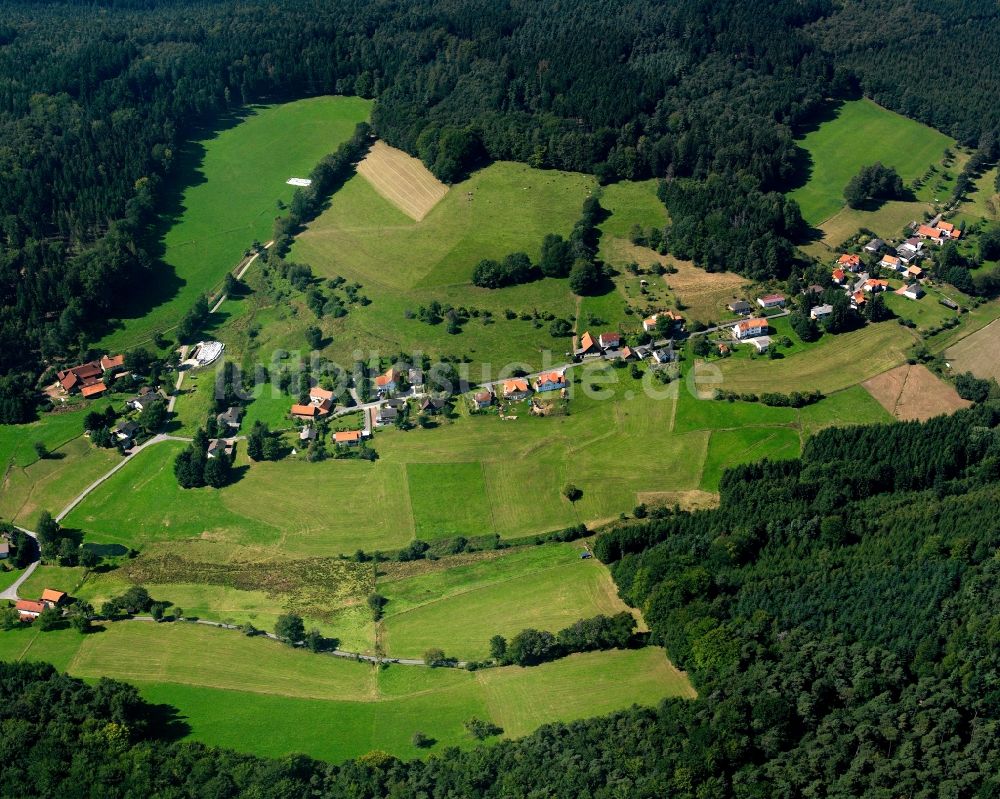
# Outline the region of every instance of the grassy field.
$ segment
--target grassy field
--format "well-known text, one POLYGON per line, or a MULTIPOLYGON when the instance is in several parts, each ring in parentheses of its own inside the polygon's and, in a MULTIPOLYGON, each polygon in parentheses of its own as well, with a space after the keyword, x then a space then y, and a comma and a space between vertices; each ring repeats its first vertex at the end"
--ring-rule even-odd
POLYGON ((739 392, 761 392, 817 389, 827 394, 846 388, 903 362, 907 348, 914 342, 913 334, 898 324, 889 322, 870 326, 855 331, 835 336, 824 335, 820 341, 803 351, 778 360, 751 360, 732 358, 717 363, 723 389, 739 392))
POLYGON ((296 751, 337 762, 378 748, 404 758, 423 754, 411 744, 412 733, 419 730, 437 740, 436 748, 474 745, 462 723, 474 716, 494 719, 512 737, 523 735, 544 723, 606 713, 637 703, 654 704, 666 697, 693 697, 691 686, 658 649, 582 654, 532 669, 506 668, 477 673, 394 666, 382 671, 371 666, 295 650, 271 641, 247 638, 237 633, 182 623, 160 625, 136 622, 113 624, 84 637, 71 630, 40 633, 28 628, 0 634, 0 658, 47 660, 83 679, 106 676, 135 682, 149 701, 175 706, 190 738, 267 756, 282 756, 296 751))
POLYGON ((582 560, 580 544, 552 544, 519 549, 494 557, 492 552, 451 567, 422 564, 411 573, 395 577, 392 571, 378 582, 378 591, 388 598, 383 640, 386 653, 400 657, 420 657, 430 647, 442 647, 449 655, 463 659, 486 659, 490 637, 499 633, 508 637, 529 626, 555 632, 577 620, 602 613, 611 614, 626 610, 604 565, 594 560, 582 560))
POLYGON ((4 478, 0 499, 0 517, 31 529, 35 528, 38 514, 46 509, 55 515, 67 505, 71 499, 119 462, 122 457, 116 449, 101 449, 93 446, 88 439, 81 435, 55 450, 50 457, 23 467, 11 465, 4 478))
POLYGON ((163 218, 163 263, 153 285, 119 327, 96 346, 117 350, 145 343, 155 331, 169 331, 199 296, 218 287, 227 271, 236 265, 253 240, 268 241, 278 201, 289 202, 295 189, 285 184, 289 177, 306 175, 317 162, 350 136, 356 124, 368 117, 371 102, 355 97, 320 97, 274 106, 255 106, 227 126, 187 146, 177 155, 175 208, 168 209, 163 218))
POLYGON ((969 371, 981 378, 992 378, 1000 380, 1000 362, 996 354, 1000 345, 1000 321, 994 321, 965 338, 945 351, 945 355, 955 372, 969 371))
POLYGON ((835 215, 844 206, 843 189, 860 168, 878 161, 895 168, 907 184, 925 174, 929 167, 940 163, 946 148, 955 146, 953 140, 933 129, 883 108, 868 99, 844 103, 838 107, 832 117, 804 136, 799 143, 809 157, 810 169, 807 182, 789 195, 798 202, 807 222, 816 225, 835 215), (850 146, 848 142, 863 143, 863 146, 850 146))
POLYGON ((333 197, 329 209, 297 238, 291 259, 311 265, 322 278, 338 275, 361 283, 372 305, 352 308, 347 317, 333 321, 328 330, 331 341, 323 353, 343 364, 351 364, 355 350, 388 354, 401 351, 468 354, 478 363, 494 363, 494 368, 517 359, 539 364, 540 349, 567 350, 566 340, 551 338, 547 325, 503 318, 505 310, 548 313, 568 319, 574 312, 574 302, 566 280, 547 279, 501 290, 478 289, 470 284, 472 269, 483 258, 500 259, 510 252, 524 251, 537 260, 544 235, 555 231, 567 235, 579 215, 582 202, 595 186, 592 176, 534 169, 520 164, 496 163, 451 188, 421 222, 414 221, 386 200, 362 176, 355 176, 333 197), (495 325, 472 318, 459 335, 447 334, 444 324, 430 325, 406 315, 433 301, 492 312, 495 325))
POLYGON ((0 469, 6 469, 8 465, 13 464, 19 467, 27 467, 39 460, 33 445, 37 441, 43 442, 49 451, 54 451, 83 434, 83 419, 90 410, 103 412, 110 400, 102 399, 86 404, 76 404, 68 408, 41 415, 37 421, 23 425, 0 425, 0 469))
MULTIPOLYGON (((209 545, 236 546, 252 557, 310 557, 396 549, 413 539, 496 533, 509 538, 609 519, 633 508, 640 493, 702 489, 704 468, 716 475, 729 459, 788 454, 792 437, 766 438, 753 450, 725 445, 725 437, 710 445, 711 431, 745 427, 795 426, 797 412, 744 403, 699 403, 690 398, 688 380, 665 386, 608 366, 590 365, 577 369, 569 415, 539 418, 517 409, 517 421, 502 421, 496 416, 459 414, 430 429, 382 430, 373 439, 379 460, 309 463, 298 459, 250 464, 241 448, 237 450, 238 481, 223 490, 178 488, 172 472, 172 459, 183 443, 164 443, 143 452, 78 506, 65 521, 88 532, 88 540, 123 544, 141 549, 157 541, 202 541, 209 545), (584 495, 572 504, 560 492, 565 483, 574 482, 584 495), (617 380, 604 399, 587 393, 610 379, 617 380)), ((913 335, 901 326, 887 323, 838 337, 826 336, 819 342, 780 360, 732 358, 713 362, 724 388, 738 391, 841 390, 900 363, 913 335)), ((821 426, 826 407, 837 421, 836 409, 825 401, 810 411, 812 428, 821 426)))

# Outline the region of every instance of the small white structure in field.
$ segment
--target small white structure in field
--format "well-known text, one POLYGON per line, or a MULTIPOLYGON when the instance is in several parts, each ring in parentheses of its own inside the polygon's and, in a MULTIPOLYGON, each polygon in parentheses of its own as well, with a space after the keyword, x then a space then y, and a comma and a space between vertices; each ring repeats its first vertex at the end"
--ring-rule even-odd
POLYGON ((192 366, 203 367, 208 365, 215 361, 222 353, 225 346, 222 342, 214 341, 204 341, 198 343, 195 347, 188 361, 192 366))
POLYGON ((286 183, 293 186, 300 187, 307 187, 311 186, 312 180, 305 178, 296 178, 294 177, 287 180, 286 183))

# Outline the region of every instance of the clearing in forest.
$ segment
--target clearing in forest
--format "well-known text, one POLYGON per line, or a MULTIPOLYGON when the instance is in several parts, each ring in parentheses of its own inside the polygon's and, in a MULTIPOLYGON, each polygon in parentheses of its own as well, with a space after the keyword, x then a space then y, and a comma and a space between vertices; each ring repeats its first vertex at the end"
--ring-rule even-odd
POLYGON ((806 183, 790 193, 790 197, 798 202, 805 220, 812 225, 817 225, 835 215, 845 204, 843 193, 845 187, 863 166, 879 162, 896 169, 906 184, 926 175, 931 167, 939 168, 946 148, 955 146, 954 140, 934 129, 888 110, 867 99, 842 103, 835 111, 832 117, 801 138, 799 145, 808 157, 808 174, 806 183))
POLYGON ((368 181, 378 193, 414 220, 421 221, 427 214, 448 192, 448 186, 438 181, 420 160, 381 141, 376 141, 366 156, 357 166, 357 172, 368 181))
POLYGON ((915 420, 922 421, 941 414, 949 414, 972 404, 958 396, 954 387, 940 379, 924 366, 904 364, 861 383, 880 404, 896 418, 905 421, 915 420))

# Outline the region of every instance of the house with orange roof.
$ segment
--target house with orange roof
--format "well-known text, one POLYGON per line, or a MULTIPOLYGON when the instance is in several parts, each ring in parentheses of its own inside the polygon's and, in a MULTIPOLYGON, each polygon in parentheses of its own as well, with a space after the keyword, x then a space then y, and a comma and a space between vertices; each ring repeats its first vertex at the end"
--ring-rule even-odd
POLYGON ((870 278, 864 282, 863 290, 870 293, 876 293, 887 290, 889 286, 888 280, 870 278))
POLYGON ((839 268, 833 270, 831 277, 833 282, 838 285, 843 284, 846 278, 846 274, 843 269, 839 268))
POLYGON ((838 259, 837 264, 841 267, 853 272, 859 271, 862 266, 861 258, 857 254, 843 253, 838 259))
POLYGON ((378 392, 383 395, 389 394, 396 391, 401 376, 398 370, 393 367, 384 373, 375 378, 375 385, 378 392))
POLYGON ((856 309, 866 302, 866 299, 862 291, 858 291, 853 293, 852 298, 852 306, 856 309))
POLYGON ((891 269, 898 271, 903 268, 902 262, 900 258, 894 255, 885 254, 879 263, 879 266, 891 269))
POLYGON ((354 430, 350 431, 337 431, 334 435, 334 440, 336 445, 353 446, 360 444, 362 437, 362 431, 358 430, 354 430))
POLYGON ((931 227, 927 225, 920 225, 917 229, 917 235, 922 239, 930 240, 939 245, 943 243, 943 236, 942 231, 937 228, 931 227))
POLYGON ((104 394, 107 390, 107 388, 103 382, 97 382, 92 384, 83 386, 81 389, 81 394, 84 398, 89 399, 98 397, 104 394))
POLYGON ((765 335, 768 331, 769 327, 769 323, 767 319, 761 318, 750 318, 739 322, 732 327, 732 335, 737 340, 743 340, 765 335))
POLYGON ((525 399, 531 394, 530 386, 527 380, 522 378, 515 378, 504 381, 502 388, 503 396, 506 400, 517 401, 525 399))
POLYGON ((597 342, 591 335, 589 331, 585 331, 580 337, 579 342, 579 346, 574 352, 574 357, 578 359, 585 358, 601 357, 601 349, 597 342))
POLYGON ((103 371, 108 371, 124 368, 124 354, 112 355, 105 354, 100 360, 100 365, 103 371))
POLYGON ((61 591, 45 588, 42 592, 40 599, 44 603, 50 603, 53 605, 60 605, 66 598, 66 593, 61 591))
POLYGON ((922 268, 916 265, 912 265, 906 269, 906 276, 916 279, 920 279, 924 275, 922 268))
POLYGON ((534 385, 534 390, 539 393, 562 389, 566 386, 566 379, 563 373, 554 371, 539 375, 536 379, 534 385))
POLYGON ((311 420, 315 419, 322 415, 319 407, 311 404, 307 405, 297 404, 291 405, 290 413, 294 418, 311 420))
POLYGON ((329 390, 324 389, 318 386, 311 387, 309 393, 310 404, 319 409, 319 415, 324 416, 330 413, 333 409, 335 396, 334 392, 329 390))

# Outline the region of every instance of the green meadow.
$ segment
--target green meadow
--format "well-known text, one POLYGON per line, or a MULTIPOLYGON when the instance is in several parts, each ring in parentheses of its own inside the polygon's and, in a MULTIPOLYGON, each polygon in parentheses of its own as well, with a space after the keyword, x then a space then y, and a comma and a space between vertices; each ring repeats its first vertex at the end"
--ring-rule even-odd
POLYGON ((434 753, 448 746, 472 746, 475 742, 463 727, 470 717, 488 718, 501 726, 509 737, 519 737, 546 723, 608 713, 636 704, 655 704, 667 697, 691 698, 695 695, 687 679, 670 665, 661 649, 588 653, 529 669, 512 667, 476 672, 396 666, 381 670, 370 665, 293 649, 275 642, 188 623, 160 624, 121 621, 82 637, 72 629, 42 633, 26 628, 0 634, 0 658, 11 660, 44 660, 87 680, 105 676, 135 683, 148 701, 174 706, 190 739, 273 757, 299 752, 336 762, 377 749, 405 758, 427 753, 412 746, 411 735, 418 730, 435 739, 434 753))
POLYGON ((605 566, 594 559, 580 559, 581 544, 549 544, 456 559, 456 565, 447 565, 451 559, 416 566, 413 570, 392 569, 377 581, 377 591, 387 598, 382 639, 385 652, 395 657, 420 657, 429 647, 442 647, 449 655, 461 659, 483 659, 489 656, 488 640, 496 633, 509 637, 528 627, 556 632, 578 620, 600 614, 610 615, 628 609, 617 596, 615 586, 605 566))
POLYGON ((176 208, 167 209, 163 217, 162 262, 149 290, 156 298, 153 308, 138 301, 119 326, 95 346, 118 350, 149 343, 153 332, 171 330, 199 296, 218 289, 227 271, 231 270, 254 240, 268 241, 279 201, 290 202, 294 188, 285 183, 289 177, 303 177, 327 154, 350 136, 356 124, 368 118, 371 102, 357 97, 320 97, 278 105, 256 106, 230 121, 229 125, 185 146, 177 155, 174 170, 176 208))
POLYGON ((843 103, 834 111, 832 117, 802 137, 798 144, 809 156, 811 167, 807 182, 789 194, 797 201, 807 222, 815 226, 835 215, 844 206, 843 189, 863 166, 878 162, 894 167, 907 184, 924 175, 932 165, 939 165, 946 148, 955 146, 954 141, 940 132, 881 107, 867 99, 843 103))

